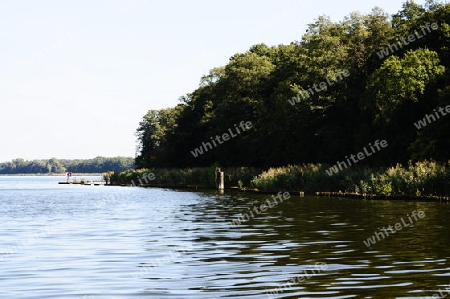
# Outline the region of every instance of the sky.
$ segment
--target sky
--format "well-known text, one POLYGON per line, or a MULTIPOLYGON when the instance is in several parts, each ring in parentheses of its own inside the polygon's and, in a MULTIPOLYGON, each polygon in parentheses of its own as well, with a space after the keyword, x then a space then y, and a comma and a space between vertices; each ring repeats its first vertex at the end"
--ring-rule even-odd
POLYGON ((0 0, 0 37, 3 43, 0 50, 0 162, 21 158, 29 160, 50 158, 85 159, 101 156, 135 156, 136 138, 134 134, 139 123, 148 110, 176 107, 180 97, 196 89, 201 77, 214 67, 226 65, 232 55, 246 51, 253 45, 261 43, 274 46, 300 40, 306 29, 320 15, 330 16, 333 21, 339 21, 352 12, 369 13, 376 5, 392 15, 400 10, 404 1, 400 0, 239 0, 188 0, 75 0, 71 1, 53 0, 0 0))

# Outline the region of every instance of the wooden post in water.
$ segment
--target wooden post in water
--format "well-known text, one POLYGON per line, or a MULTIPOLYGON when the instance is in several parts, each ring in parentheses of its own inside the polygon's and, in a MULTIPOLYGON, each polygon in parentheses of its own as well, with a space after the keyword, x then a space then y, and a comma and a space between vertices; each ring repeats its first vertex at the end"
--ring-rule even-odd
POLYGON ((215 177, 216 184, 216 188, 219 190, 224 190, 224 172, 222 172, 220 168, 216 168, 215 177))

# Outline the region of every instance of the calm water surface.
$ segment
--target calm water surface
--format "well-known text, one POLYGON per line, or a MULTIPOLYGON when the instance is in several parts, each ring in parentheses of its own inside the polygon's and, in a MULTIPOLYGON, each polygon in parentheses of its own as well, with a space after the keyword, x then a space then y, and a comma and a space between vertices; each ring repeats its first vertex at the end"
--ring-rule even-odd
POLYGON ((91 186, 57 185, 64 178, 46 177, 0 177, 0 298, 76 298, 80 299, 121 298, 419 298, 440 293, 447 295, 446 288, 450 283, 450 232, 447 224, 450 218, 450 206, 446 204, 413 202, 364 201, 341 199, 293 197, 277 205, 237 226, 229 225, 240 214, 267 201, 270 196, 258 196, 243 194, 219 194, 212 192, 192 192, 158 189, 91 186), (409 225, 368 247, 363 243, 380 228, 400 223, 402 218, 409 225), (406 216, 416 210, 425 211, 425 217, 411 223, 406 216), (278 294, 267 294, 278 290, 278 294))

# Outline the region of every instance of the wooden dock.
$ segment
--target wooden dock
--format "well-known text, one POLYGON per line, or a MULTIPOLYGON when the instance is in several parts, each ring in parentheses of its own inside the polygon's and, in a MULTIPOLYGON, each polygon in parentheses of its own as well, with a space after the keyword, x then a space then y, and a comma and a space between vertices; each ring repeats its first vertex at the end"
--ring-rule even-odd
POLYGON ((97 186, 102 186, 106 185, 106 181, 100 180, 85 180, 87 181, 82 181, 62 182, 58 182, 58 184, 65 185, 80 185, 97 186))

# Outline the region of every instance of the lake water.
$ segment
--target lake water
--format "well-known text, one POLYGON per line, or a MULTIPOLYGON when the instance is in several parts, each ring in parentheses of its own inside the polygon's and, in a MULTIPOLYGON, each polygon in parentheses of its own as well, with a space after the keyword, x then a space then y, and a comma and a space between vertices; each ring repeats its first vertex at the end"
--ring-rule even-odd
POLYGON ((264 212, 253 210, 269 200, 269 195, 226 194, 222 195, 215 192, 185 191, 123 187, 57 185, 65 177, 0 177, 0 298, 75 298, 79 299, 124 298, 419 298, 436 294, 440 297, 448 294, 446 290, 450 283, 450 232, 449 228, 450 208, 449 204, 396 201, 367 201, 308 197, 304 198, 294 197, 276 202, 264 212), (248 213, 239 226, 230 224, 240 213, 248 213), (397 228, 397 232, 378 230, 390 225, 397 228), (369 247, 364 244, 371 236, 376 242, 369 247), (413 211, 422 212, 421 217, 413 216, 413 211), (379 240, 373 237, 377 231, 379 240))

